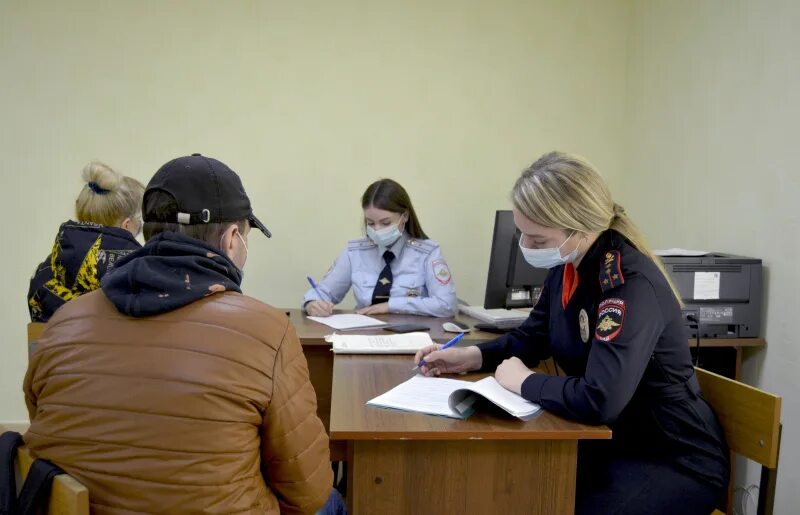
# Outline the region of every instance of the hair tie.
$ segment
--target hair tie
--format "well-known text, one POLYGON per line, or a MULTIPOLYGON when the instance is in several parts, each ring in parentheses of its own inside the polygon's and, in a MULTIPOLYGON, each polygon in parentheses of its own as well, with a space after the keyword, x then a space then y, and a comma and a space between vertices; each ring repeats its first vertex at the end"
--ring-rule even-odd
POLYGON ((102 195, 109 193, 111 191, 101 187, 95 182, 92 181, 87 183, 88 186, 94 193, 102 195))
POLYGON ((615 216, 620 216, 624 214, 625 214, 625 208, 620 205, 614 202, 613 207, 613 212, 615 216))

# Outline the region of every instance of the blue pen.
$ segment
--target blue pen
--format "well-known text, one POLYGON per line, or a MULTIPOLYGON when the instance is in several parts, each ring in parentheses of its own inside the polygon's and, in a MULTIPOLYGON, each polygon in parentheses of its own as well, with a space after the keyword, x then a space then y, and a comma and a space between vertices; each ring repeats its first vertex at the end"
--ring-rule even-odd
POLYGON ((325 300, 314 281, 310 276, 307 276, 307 279, 310 284, 318 296, 320 300, 325 300))
MULTIPOLYGON (((460 333, 446 343, 440 348, 437 350, 444 350, 456 344, 463 338, 466 333, 460 333)), ((421 359, 418 365, 413 368, 412 371, 419 369, 422 366, 426 365, 425 359, 421 359)))

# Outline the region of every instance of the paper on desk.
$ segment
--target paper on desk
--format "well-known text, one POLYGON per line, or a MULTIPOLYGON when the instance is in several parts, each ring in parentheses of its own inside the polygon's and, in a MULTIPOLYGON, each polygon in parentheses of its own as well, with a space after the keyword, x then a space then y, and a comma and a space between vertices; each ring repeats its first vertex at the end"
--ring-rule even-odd
MULTIPOLYGON (((537 412, 541 409, 537 404, 530 402, 519 395, 508 390, 501 385, 494 377, 490 376, 471 384, 469 390, 480 394, 506 411, 515 417, 524 418, 537 412)), ((451 397, 451 401, 456 400, 451 397)))
POLYGON ((385 393, 367 402, 368 405, 410 411, 456 418, 468 418, 474 410, 473 405, 480 395, 514 416, 527 421, 541 410, 539 406, 504 388, 491 376, 475 382, 443 378, 434 378, 417 375, 385 393))
POLYGON ((678 256, 695 257, 704 256, 710 254, 709 252, 700 250, 693 250, 677 248, 668 248, 670 249, 659 250, 655 250, 654 254, 658 256, 678 256))
POLYGON ((386 322, 368 316, 357 314, 335 314, 327 317, 323 317, 309 316, 308 319, 326 325, 335 329, 340 330, 364 327, 374 327, 386 325, 386 322))
POLYGON ((367 405, 390 408, 456 418, 465 418, 450 407, 448 400, 451 393, 463 387, 464 381, 451 379, 417 375, 383 394, 368 401, 367 405))
POLYGON ((434 344, 428 333, 422 332, 407 333, 390 335, 367 335, 335 334, 326 336, 325 340, 331 343, 333 352, 338 353, 363 354, 415 354, 419 349, 434 344))

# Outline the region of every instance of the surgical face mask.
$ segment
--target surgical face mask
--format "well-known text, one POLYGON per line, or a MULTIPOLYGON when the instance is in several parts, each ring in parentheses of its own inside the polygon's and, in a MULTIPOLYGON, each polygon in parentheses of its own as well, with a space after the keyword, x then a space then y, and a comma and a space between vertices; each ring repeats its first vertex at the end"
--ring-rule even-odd
MULTIPOLYGON (((246 262, 249 251, 246 241, 243 238, 239 232, 236 232, 236 233, 245 249, 245 254, 243 262, 241 267, 239 267, 241 272, 243 273, 243 269, 244 265, 246 262)), ((224 247, 221 240, 220 244, 220 248, 224 247)))
POLYGON ((367 228, 367 235, 371 240, 380 246, 385 247, 389 247, 399 239, 401 235, 401 231, 399 229, 398 224, 393 224, 393 225, 377 230, 369 226, 367 228))
POLYGON ((574 234, 574 230, 558 248, 534 249, 525 248, 522 244, 522 237, 520 237, 519 246, 523 254, 524 259, 533 267, 549 269, 559 265, 574 262, 578 255, 578 247, 567 255, 562 257, 560 250, 574 234))
POLYGON ((239 232, 235 233, 239 238, 241 242, 245 249, 245 254, 243 262, 241 269, 243 269, 245 262, 246 264, 247 257, 249 253, 249 250, 246 242, 239 232))

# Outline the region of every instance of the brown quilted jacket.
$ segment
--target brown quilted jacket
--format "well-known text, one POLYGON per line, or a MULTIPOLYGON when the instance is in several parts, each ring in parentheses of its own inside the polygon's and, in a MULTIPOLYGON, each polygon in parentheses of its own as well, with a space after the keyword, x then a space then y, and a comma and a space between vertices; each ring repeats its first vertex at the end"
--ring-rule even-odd
POLYGON ((88 487, 93 514, 166 513, 313 513, 323 505, 331 490, 332 478, 327 435, 316 413, 316 398, 299 341, 285 314, 234 291, 217 294, 157 316, 135 319, 119 313, 101 290, 74 299, 56 312, 32 356, 23 387, 32 423, 24 439, 36 455, 51 460, 88 487))

